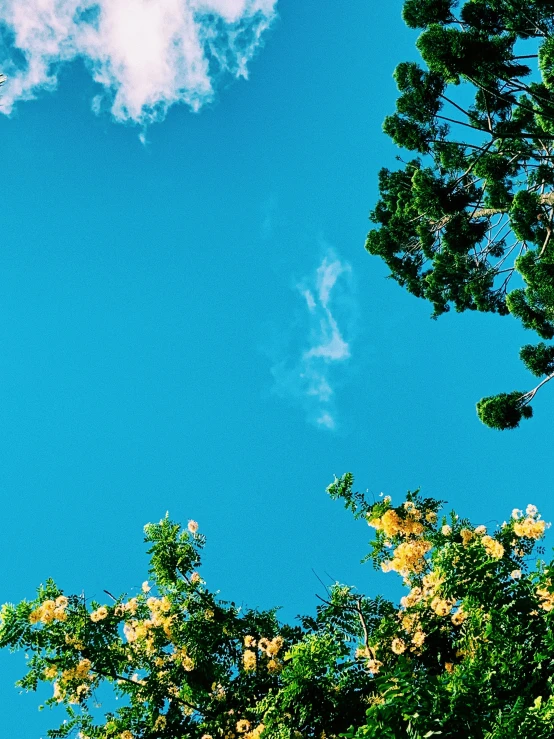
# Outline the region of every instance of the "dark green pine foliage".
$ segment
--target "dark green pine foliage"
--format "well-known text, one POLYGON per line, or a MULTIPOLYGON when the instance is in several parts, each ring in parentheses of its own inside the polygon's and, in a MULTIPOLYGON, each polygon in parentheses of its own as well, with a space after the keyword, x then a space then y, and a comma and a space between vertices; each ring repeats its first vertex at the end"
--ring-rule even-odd
MULTIPOLYGON (((386 118, 383 128, 396 144, 412 154, 401 159, 404 168, 394 171, 383 168, 379 174, 379 199, 370 217, 375 226, 368 235, 366 249, 386 262, 394 279, 414 295, 432 302, 434 318, 452 309, 511 314, 543 340, 554 339, 554 0, 406 0, 402 13, 407 26, 422 30, 416 43, 424 63, 401 62, 394 73, 399 92, 395 113, 386 118)), ((481 400, 476 407, 482 422, 496 429, 514 428, 532 413, 529 402, 554 371, 548 346, 524 347, 521 357, 531 372, 545 379, 532 391, 504 393, 481 400)))

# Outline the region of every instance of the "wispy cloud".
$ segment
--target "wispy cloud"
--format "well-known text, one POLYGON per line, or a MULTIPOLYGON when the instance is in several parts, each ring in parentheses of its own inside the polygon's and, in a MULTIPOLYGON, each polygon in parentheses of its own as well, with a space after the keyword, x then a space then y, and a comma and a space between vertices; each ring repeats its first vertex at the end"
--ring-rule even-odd
POLYGON ((223 77, 247 77, 249 62, 260 45, 263 33, 274 19, 277 0, 0 0, 0 19, 3 41, 0 51, 0 70, 9 77, 0 102, 0 110, 9 114, 18 101, 34 98, 40 91, 55 89, 60 66, 81 57, 103 91, 93 102, 95 112, 108 107, 116 120, 134 122, 144 125, 163 118, 171 105, 181 102, 196 110, 213 99, 218 81, 223 77))
MULTIPOLYGON (((337 413, 334 388, 340 380, 339 369, 344 370, 345 363, 350 357, 350 338, 346 335, 352 332, 354 309, 352 270, 349 264, 341 260, 334 251, 328 249, 314 273, 297 283, 295 287, 305 306, 305 311, 301 323, 303 335, 299 348, 294 355, 282 358, 271 368, 275 383, 274 390, 282 396, 291 397, 304 406, 309 420, 322 428, 334 430, 337 425, 337 413)), ((291 337, 291 344, 298 337, 291 337)))

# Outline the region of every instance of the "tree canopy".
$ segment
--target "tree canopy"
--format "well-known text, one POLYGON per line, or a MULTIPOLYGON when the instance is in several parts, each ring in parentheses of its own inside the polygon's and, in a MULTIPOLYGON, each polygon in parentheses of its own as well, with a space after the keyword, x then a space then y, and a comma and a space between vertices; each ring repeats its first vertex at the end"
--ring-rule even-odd
POLYGON ((297 625, 282 624, 275 610, 242 609, 217 597, 201 575, 201 551, 206 541, 193 520, 183 529, 167 517, 144 528, 151 561, 149 579, 126 594, 97 599, 67 594, 52 580, 40 586, 34 599, 1 608, 0 646, 27 652, 27 671, 18 686, 32 692, 45 682, 53 686, 45 705, 65 710, 65 720, 48 736, 93 739, 290 739, 462 737, 520 739, 554 737, 554 676, 552 622, 554 607, 553 565, 536 558, 547 526, 534 506, 512 512, 507 521, 488 532, 484 525, 476 526, 452 513, 444 515, 439 501, 412 492, 396 507, 388 496, 373 502, 353 490, 353 476, 348 474, 330 484, 328 492, 376 531, 367 558, 377 568, 400 576, 406 590, 398 605, 379 596, 370 598, 339 582, 327 589, 314 616, 300 618, 297 625))
POLYGON ((450 310, 474 310, 515 316, 525 328, 534 332, 541 341, 524 346, 519 354, 524 364, 540 381, 532 390, 504 392, 481 400, 476 407, 482 422, 496 429, 513 428, 532 415, 531 402, 539 388, 554 377, 554 346, 545 342, 554 339, 554 4, 552 0, 405 0, 402 17, 410 28, 423 29, 416 43, 424 64, 403 61, 394 72, 399 92, 395 113, 385 118, 384 129, 397 145, 411 153, 400 170, 382 169, 379 175, 379 199, 369 218, 377 225, 367 234, 366 250, 384 259, 396 281, 414 295, 432 302, 434 318, 450 310))

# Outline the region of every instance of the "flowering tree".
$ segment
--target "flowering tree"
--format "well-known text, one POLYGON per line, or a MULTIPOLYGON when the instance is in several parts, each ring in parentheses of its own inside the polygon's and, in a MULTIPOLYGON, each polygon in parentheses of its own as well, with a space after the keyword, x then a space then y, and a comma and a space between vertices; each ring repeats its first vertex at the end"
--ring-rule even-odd
POLYGON ((218 599, 200 576, 200 552, 205 542, 194 521, 184 530, 167 518, 144 529, 151 557, 150 578, 134 596, 112 597, 104 604, 62 592, 52 580, 39 588, 35 601, 3 606, 0 645, 27 651, 27 673, 17 684, 32 691, 42 682, 52 682, 53 694, 45 703, 65 708, 66 718, 49 736, 100 739, 319 739, 337 737, 511 737, 554 737, 552 612, 554 608, 554 588, 550 567, 538 559, 530 568, 530 559, 546 528, 534 505, 513 513, 509 520, 491 532, 453 514, 440 516, 440 502, 412 493, 396 508, 388 497, 374 504, 353 491, 353 478, 349 473, 329 486, 329 493, 376 530, 368 557, 376 567, 399 575, 407 589, 398 606, 382 598, 368 598, 341 584, 330 588, 313 617, 302 618, 298 627, 279 624, 274 611, 245 610, 218 599), (106 710, 99 704, 98 689, 108 685, 117 701, 106 710))

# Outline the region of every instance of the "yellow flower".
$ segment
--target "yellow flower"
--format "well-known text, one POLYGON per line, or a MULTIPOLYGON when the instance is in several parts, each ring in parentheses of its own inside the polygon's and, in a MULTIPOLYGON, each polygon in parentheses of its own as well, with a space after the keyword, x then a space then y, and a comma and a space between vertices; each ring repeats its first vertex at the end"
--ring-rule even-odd
POLYGON ((391 537, 400 533, 403 529, 403 522, 394 509, 390 509, 385 512, 381 518, 381 527, 387 537, 391 537))
POLYGON ((138 608, 138 600, 135 598, 131 598, 124 606, 125 610, 129 612, 133 615, 135 614, 138 608))
POLYGON ((58 670, 54 665, 47 667, 44 672, 44 678, 47 680, 52 680, 56 677, 58 673, 58 670))
POLYGON ((120 734, 120 739, 133 739, 133 735, 132 734, 129 730, 126 730, 120 734))
POLYGON ((154 730, 162 731, 166 728, 167 720, 165 715, 159 715, 154 725, 154 730))
POLYGON ((395 654, 399 655, 403 653, 406 649, 406 645, 404 641, 400 638, 396 638, 392 640, 391 649, 395 654))
POLYGON ((486 534, 487 528, 486 530, 486 526, 482 525, 475 527, 475 534, 481 536, 485 534, 486 534))
POLYGON ((269 656, 276 656, 282 647, 283 641, 282 637, 277 636, 270 642, 266 648, 266 654, 269 656))
POLYGON ((282 669, 282 662, 281 664, 278 660, 272 659, 270 660, 269 660, 267 664, 267 668, 269 672, 280 672, 282 669))
POLYGON ((123 628, 124 635, 129 643, 136 641, 137 637, 137 633, 133 625, 134 621, 133 623, 126 623, 123 628))
POLYGON ((262 637, 258 642, 258 648, 262 651, 266 651, 270 643, 269 639, 262 637))
POLYGON ((505 551, 503 545, 499 542, 490 536, 486 535, 482 537, 481 541, 487 553, 491 558, 495 559, 499 559, 503 557, 505 551))
POLYGON ((552 583, 549 578, 544 584, 546 586, 541 588, 537 588, 536 592, 540 599, 541 600, 540 607, 544 610, 548 612, 554 609, 554 593, 550 592, 550 588, 552 588, 552 583))
POLYGON ((460 535, 462 539, 463 546, 466 547, 472 539, 474 535, 474 534, 471 530, 466 528, 462 528, 460 531, 460 535))
POLYGON ((144 581, 142 584, 142 588, 141 588, 144 593, 148 593, 151 589, 151 588, 149 585, 148 581, 144 581))
POLYGON ((411 572, 418 573, 422 571, 426 564, 424 556, 432 547, 431 543, 425 540, 414 540, 401 543, 393 552, 393 559, 382 563, 382 570, 387 571, 393 570, 404 576, 411 572))
POLYGON ((422 596, 422 590, 418 587, 413 587, 408 595, 401 598, 401 605, 405 608, 411 607, 416 604, 421 600, 422 596))
POLYGON ((62 596, 57 597, 55 601, 56 608, 66 608, 68 605, 68 599, 67 597, 62 595, 62 596))
POLYGON ((525 537, 537 540, 541 538, 544 534, 546 526, 545 522, 541 520, 536 520, 529 516, 523 520, 518 520, 514 525, 514 533, 519 537, 525 537))
POLYGON ((424 632, 420 630, 419 630, 414 633, 414 634, 412 638, 412 643, 417 647, 421 647, 425 640, 426 636, 424 632))
POLYGON ((426 514, 426 519, 429 523, 433 524, 436 523, 437 519, 437 515, 435 512, 431 511, 426 514))
POLYGON ((247 649, 243 655, 243 663, 245 671, 252 671, 256 669, 256 655, 254 651, 247 649))
POLYGON ((511 572, 510 575, 511 578, 517 580, 517 579, 521 579, 522 575, 522 571, 518 569, 511 572))
POLYGON ((55 609, 54 608, 53 615, 54 619, 56 619, 60 621, 66 621, 67 619, 67 614, 64 608, 60 607, 59 607, 55 609))
POLYGON ((108 609, 104 606, 102 606, 90 614, 90 618, 92 622, 97 622, 106 618, 108 614, 108 609))
POLYGON ((436 571, 432 571, 427 575, 424 576, 422 581, 423 585, 423 596, 430 597, 434 595, 436 591, 441 585, 444 581, 444 577, 436 571))
POLYGON ((369 659, 367 663, 367 666, 370 672, 374 674, 378 674, 381 667, 383 663, 378 660, 374 659, 369 659))
POLYGON ((193 572, 191 575, 190 580, 192 583, 196 583, 201 581, 201 577, 199 573, 197 572, 193 572))
POLYGON ((248 635, 244 637, 244 646, 248 648, 249 647, 255 647, 256 645, 256 641, 253 636, 249 635, 248 635))
POLYGON ((203 739, 213 739, 212 735, 206 734, 205 734, 200 738, 203 739))
POLYGON ((453 624, 453 625, 458 626, 462 624, 466 619, 467 618, 467 614, 461 609, 463 608, 460 608, 452 615, 451 620, 453 624))
POLYGON ((185 656, 181 661, 181 663, 185 671, 191 671, 193 670, 195 665, 193 660, 190 656, 185 656))
POLYGON ((451 612, 452 606, 448 601, 435 596, 431 603, 431 607, 434 612, 439 616, 446 616, 451 612))
POLYGON ((31 612, 29 616, 29 623, 34 624, 40 621, 41 621, 42 612, 40 607, 31 612))
POLYGON ((460 608, 456 612, 452 614, 452 618, 450 619, 455 626, 461 626, 467 617, 467 613, 460 608))
POLYGON ((193 520, 189 520, 187 528, 190 533, 195 534, 198 530, 199 526, 197 522, 193 520))
POLYGON ((453 663, 448 662, 446 663, 445 664, 445 669, 448 673, 452 673, 454 669, 454 667, 453 663))
POLYGON ((54 611, 52 610, 47 610, 42 607, 41 610, 41 615, 40 619, 42 623, 47 624, 51 623, 54 619, 54 611))
POLYGON ((236 731, 239 733, 244 733, 250 730, 251 726, 249 721, 245 719, 242 719, 237 722, 236 727, 236 731))
POLYGON ((441 533, 445 536, 449 536, 452 532, 451 526, 447 525, 443 525, 441 529, 441 533))
POLYGON ((204 618, 205 616, 206 620, 213 620, 214 616, 215 615, 213 610, 209 609, 206 609, 204 613, 204 618))

